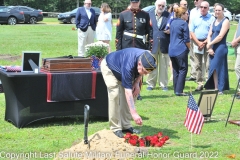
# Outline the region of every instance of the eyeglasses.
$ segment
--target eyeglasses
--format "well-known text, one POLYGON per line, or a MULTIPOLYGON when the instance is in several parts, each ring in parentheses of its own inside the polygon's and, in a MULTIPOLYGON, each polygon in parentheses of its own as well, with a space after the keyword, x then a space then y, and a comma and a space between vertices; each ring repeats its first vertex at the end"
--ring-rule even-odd
POLYGON ((182 4, 185 6, 187 6, 187 4, 182 4))
POLYGON ((190 14, 186 12, 186 13, 183 14, 189 15, 190 14))
POLYGON ((207 9, 209 7, 201 6, 200 5, 201 10, 202 8, 207 9))
POLYGON ((165 5, 163 5, 159 4, 158 7, 163 7, 164 9, 165 5))
POLYGON ((83 4, 87 4, 91 5, 91 3, 85 3, 83 4))
POLYGON ((154 70, 153 68, 144 68, 143 66, 142 70, 143 74, 148 74, 154 70))

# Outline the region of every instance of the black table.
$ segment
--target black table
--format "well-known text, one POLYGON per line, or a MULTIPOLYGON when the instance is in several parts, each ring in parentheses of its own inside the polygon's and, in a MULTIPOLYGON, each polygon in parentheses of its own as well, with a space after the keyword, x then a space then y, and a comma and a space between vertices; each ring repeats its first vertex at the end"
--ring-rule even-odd
MULTIPOLYGON (((86 104, 90 106, 90 115, 95 116, 108 117, 108 102, 107 89, 102 76, 101 72, 97 72, 96 83, 96 99, 81 100, 75 101, 53 102, 47 102, 47 74, 41 72, 39 73, 28 73, 20 72, 22 73, 10 72, 0 71, 0 79, 2 83, 4 90, 6 104, 5 121, 11 121, 16 127, 21 128, 35 121, 47 118, 50 118, 62 116, 69 116, 84 115, 84 107, 86 104)), ((91 72, 88 73, 91 74, 91 72)))

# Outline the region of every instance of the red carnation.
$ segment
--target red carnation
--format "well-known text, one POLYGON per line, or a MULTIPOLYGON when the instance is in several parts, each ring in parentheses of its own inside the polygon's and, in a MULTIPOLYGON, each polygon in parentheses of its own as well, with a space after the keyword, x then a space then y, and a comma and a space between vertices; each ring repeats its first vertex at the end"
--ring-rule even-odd
POLYGON ((131 138, 131 134, 127 134, 123 137, 126 139, 130 139, 131 138))
POLYGON ((158 141, 160 139, 156 136, 158 135, 154 135, 152 138, 152 140, 158 141))
POLYGON ((139 141, 139 146, 141 147, 145 147, 145 142, 143 141, 139 141))
POLYGON ((165 139, 163 138, 158 141, 161 142, 163 144, 165 144, 165 139))
POLYGON ((162 147, 163 143, 159 142, 154 145, 156 147, 162 147))
POLYGON ((131 145, 136 146, 137 144, 137 140, 135 139, 129 139, 129 141, 128 141, 131 145))
POLYGON ((140 138, 136 135, 132 135, 131 138, 132 139, 134 139, 138 140, 140 138))
POLYGON ((126 133, 125 137, 124 135, 125 141, 125 142, 129 143, 134 146, 147 147, 151 146, 156 147, 162 147, 169 138, 168 136, 164 136, 164 138, 162 132, 158 132, 158 133, 152 136, 147 136, 144 138, 142 138, 134 134, 128 133, 126 133))
POLYGON ((158 143, 158 139, 152 139, 150 143, 152 145, 150 146, 154 146, 158 143))
POLYGON ((163 132, 158 132, 157 134, 158 138, 161 138, 163 134, 161 133, 163 132))
POLYGON ((166 140, 165 141, 169 140, 169 137, 167 136, 162 137, 166 140))
POLYGON ((152 137, 150 136, 146 136, 145 139, 147 141, 151 141, 152 137))

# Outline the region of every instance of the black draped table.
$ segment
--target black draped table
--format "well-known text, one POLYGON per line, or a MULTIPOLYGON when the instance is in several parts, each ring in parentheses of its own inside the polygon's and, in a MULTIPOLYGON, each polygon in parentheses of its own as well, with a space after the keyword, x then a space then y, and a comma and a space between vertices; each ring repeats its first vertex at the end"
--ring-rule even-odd
MULTIPOLYGON (((48 92, 49 85, 47 81, 49 76, 43 72, 38 73, 16 72, 6 72, 0 70, 0 79, 2 83, 4 90, 6 106, 5 117, 5 121, 11 121, 16 127, 21 128, 35 121, 47 118, 50 118, 62 116, 75 116, 84 114, 84 107, 86 104, 90 106, 90 115, 95 116, 108 117, 108 102, 107 89, 102 76, 101 72, 97 72, 95 81, 96 86, 93 98, 89 99, 66 101, 59 101, 50 102, 47 100, 48 92)), ((69 73, 55 73, 64 75, 69 74, 92 74, 92 72, 73 72, 69 73)), ((85 89, 92 81, 88 81, 84 80, 86 81, 79 83, 82 85, 86 84, 85 89)), ((70 93, 66 90, 65 88, 66 93, 70 93)), ((71 87, 68 88, 71 89, 71 87)))

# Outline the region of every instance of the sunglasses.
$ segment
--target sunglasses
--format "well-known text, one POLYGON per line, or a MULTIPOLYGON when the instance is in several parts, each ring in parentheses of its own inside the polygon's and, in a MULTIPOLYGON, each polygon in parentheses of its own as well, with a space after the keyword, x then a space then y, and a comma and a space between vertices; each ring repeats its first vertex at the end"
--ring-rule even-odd
POLYGON ((148 73, 153 71, 155 69, 153 68, 145 68, 145 69, 148 73))
POLYGON ((200 6, 201 10, 202 8, 207 9, 209 7, 200 6))
POLYGON ((197 2, 199 1, 197 0, 193 0, 197 2))

